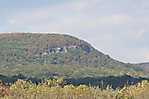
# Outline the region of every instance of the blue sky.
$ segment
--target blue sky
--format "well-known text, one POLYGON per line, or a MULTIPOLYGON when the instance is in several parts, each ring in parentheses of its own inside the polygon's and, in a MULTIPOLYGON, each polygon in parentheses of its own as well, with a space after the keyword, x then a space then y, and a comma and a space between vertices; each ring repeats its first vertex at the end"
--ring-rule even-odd
POLYGON ((112 57, 121 61, 126 62, 136 63, 141 62, 149 62, 149 31, 149 0, 0 0, 0 32, 54 32, 70 34, 85 40, 92 44, 93 46, 106 54, 108 54, 112 57))

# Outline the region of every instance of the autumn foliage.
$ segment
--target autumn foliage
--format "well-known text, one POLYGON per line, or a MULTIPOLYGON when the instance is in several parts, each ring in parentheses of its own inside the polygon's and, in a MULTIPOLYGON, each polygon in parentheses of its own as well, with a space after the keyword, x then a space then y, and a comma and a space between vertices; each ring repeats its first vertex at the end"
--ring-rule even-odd
POLYGON ((9 86, 5 85, 1 80, 0 83, 0 99, 148 99, 149 94, 148 89, 149 91, 149 82, 147 81, 142 81, 142 82, 135 85, 129 86, 123 87, 125 88, 113 90, 112 88, 108 87, 106 88, 108 89, 101 89, 97 87, 91 87, 84 85, 75 86, 73 85, 69 85, 65 84, 62 78, 58 78, 60 79, 51 79, 38 84, 35 84, 29 81, 19 80, 9 86))

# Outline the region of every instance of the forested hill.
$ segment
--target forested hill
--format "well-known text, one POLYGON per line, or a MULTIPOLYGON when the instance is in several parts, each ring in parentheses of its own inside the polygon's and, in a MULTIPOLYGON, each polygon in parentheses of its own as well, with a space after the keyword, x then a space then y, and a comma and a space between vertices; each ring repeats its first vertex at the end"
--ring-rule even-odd
POLYGON ((122 63, 117 61, 102 53, 93 48, 91 45, 84 41, 71 36, 66 35, 54 34, 42 34, 16 33, 13 33, 9 34, 0 34, 0 65, 3 66, 7 66, 11 65, 11 66, 19 64, 27 65, 25 64, 61 64, 78 65, 94 67, 103 66, 124 66, 126 65, 122 63))
POLYGON ((4 34, 0 34, 0 73, 3 74, 9 74, 9 73, 13 74, 22 73, 27 75, 31 74, 46 75, 63 75, 67 76, 74 75, 86 75, 90 76, 102 74, 104 75, 114 73, 119 73, 117 74, 125 73, 129 72, 132 73, 137 70, 140 71, 140 69, 139 68, 135 68, 130 64, 123 63, 113 59, 107 55, 106 55, 92 47, 91 45, 83 40, 78 39, 78 38, 67 35, 59 34, 50 34, 35 33, 37 34, 31 33, 2 33, 4 34), (71 68, 72 70, 76 69, 76 70, 75 74, 72 74, 71 68))

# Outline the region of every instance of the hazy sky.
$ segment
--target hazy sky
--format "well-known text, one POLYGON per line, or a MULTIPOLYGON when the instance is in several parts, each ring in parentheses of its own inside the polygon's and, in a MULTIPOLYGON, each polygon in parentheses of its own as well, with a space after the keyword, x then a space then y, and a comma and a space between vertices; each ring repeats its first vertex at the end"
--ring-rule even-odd
POLYGON ((124 62, 131 62, 135 63, 142 62, 149 62, 149 0, 0 0, 0 31, 3 32, 58 32, 70 34, 85 40, 92 44, 94 47, 116 59, 120 60, 124 62))

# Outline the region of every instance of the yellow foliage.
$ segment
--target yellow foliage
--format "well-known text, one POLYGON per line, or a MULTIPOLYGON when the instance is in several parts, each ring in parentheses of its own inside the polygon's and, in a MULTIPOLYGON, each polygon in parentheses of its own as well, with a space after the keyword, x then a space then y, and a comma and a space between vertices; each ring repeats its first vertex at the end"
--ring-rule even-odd
POLYGON ((20 80, 17 81, 9 87, 9 95, 7 95, 0 97, 2 99, 148 99, 149 95, 149 91, 148 93, 149 87, 149 82, 147 81, 143 81, 135 85, 130 86, 126 86, 121 89, 118 89, 114 90, 109 87, 108 88, 104 90, 99 88, 91 87, 84 85, 75 86, 73 85, 64 85, 63 86, 64 82, 63 78, 57 78, 59 79, 54 79, 48 80, 42 83, 38 84, 33 84, 32 82, 20 80))

